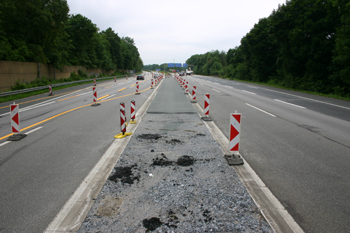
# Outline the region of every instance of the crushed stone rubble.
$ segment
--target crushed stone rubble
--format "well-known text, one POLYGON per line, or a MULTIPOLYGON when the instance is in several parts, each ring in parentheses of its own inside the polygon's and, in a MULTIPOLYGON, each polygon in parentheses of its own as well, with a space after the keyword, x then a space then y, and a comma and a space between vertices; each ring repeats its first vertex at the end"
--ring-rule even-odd
POLYGON ((78 232, 274 232, 262 215, 238 177, 233 168, 228 165, 219 146, 197 114, 146 114, 115 166, 94 203, 78 232))

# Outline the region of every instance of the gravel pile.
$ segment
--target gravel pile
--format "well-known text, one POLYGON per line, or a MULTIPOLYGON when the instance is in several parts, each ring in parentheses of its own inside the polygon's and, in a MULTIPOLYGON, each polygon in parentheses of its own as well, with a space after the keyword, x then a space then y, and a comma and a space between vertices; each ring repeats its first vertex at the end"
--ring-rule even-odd
POLYGON ((79 232, 273 232, 261 214, 236 174, 233 168, 228 165, 219 146, 197 114, 146 114, 114 168, 92 207, 80 229, 79 232))

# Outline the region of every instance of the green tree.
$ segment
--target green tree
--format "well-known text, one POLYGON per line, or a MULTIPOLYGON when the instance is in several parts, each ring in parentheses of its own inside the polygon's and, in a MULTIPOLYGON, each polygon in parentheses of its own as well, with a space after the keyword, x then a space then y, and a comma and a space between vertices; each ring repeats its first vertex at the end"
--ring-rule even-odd
POLYGON ((29 1, 23 0, 18 0, 14 1, 8 0, 3 0, 0 4, 0 25, 0 43, 1 49, 0 58, 5 60, 26 61, 30 61, 46 63, 55 63, 56 61, 51 61, 50 59, 61 55, 57 54, 56 55, 59 42, 59 36, 63 33, 66 20, 67 22, 69 9, 66 0, 33 0, 29 1))

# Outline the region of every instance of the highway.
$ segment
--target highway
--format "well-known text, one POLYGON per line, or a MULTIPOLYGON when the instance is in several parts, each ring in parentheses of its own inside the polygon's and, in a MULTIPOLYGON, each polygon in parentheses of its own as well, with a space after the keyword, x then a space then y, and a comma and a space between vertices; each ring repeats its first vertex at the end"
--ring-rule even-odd
POLYGON ((0 232, 43 232, 104 153, 113 141, 116 134, 120 133, 120 102, 124 102, 126 106, 126 116, 130 120, 130 100, 136 100, 136 108, 140 107, 150 94, 151 75, 147 75, 145 81, 140 81, 140 95, 135 95, 135 78, 113 80, 101 82, 97 82, 97 98, 101 98, 101 106, 92 107, 93 98, 92 91, 92 83, 65 89, 57 91, 53 90, 54 96, 50 97, 45 94, 34 96, 16 101, 20 106, 20 121, 21 129, 28 128, 22 132, 29 133, 27 137, 18 142, 6 142, 7 138, 11 132, 9 109, 9 103, 0 104, 0 211, 0 232))
POLYGON ((349 198, 350 190, 350 102, 263 86, 210 77, 195 76, 185 79, 189 82, 190 90, 193 85, 197 85, 197 99, 202 108, 204 104, 204 93, 210 93, 210 116, 228 139, 229 135, 229 114, 236 111, 242 114, 240 152, 245 159, 305 232, 348 232, 350 228, 350 202, 349 198))
MULTIPOLYGON (((306 232, 347 232, 350 228, 350 202, 349 198, 350 188, 350 102, 291 91, 223 79, 195 75, 191 77, 185 77, 189 84, 189 90, 196 84, 198 102, 203 109, 204 93, 210 93, 210 116, 227 138, 229 133, 229 114, 236 111, 242 114, 240 153, 302 228, 306 232)), ((44 94, 19 100, 21 127, 28 136, 19 142, 6 142, 11 131, 9 111, 9 103, 0 103, 0 232, 43 232, 114 140, 114 136, 120 132, 119 119, 119 102, 125 102, 128 120, 130 115, 130 100, 136 100, 136 110, 145 102, 152 92, 150 78, 150 73, 140 85, 141 95, 135 95, 135 79, 97 82, 97 98, 100 98, 100 106, 92 107, 92 84, 73 87, 57 91, 53 90, 54 96, 50 97, 44 94)))

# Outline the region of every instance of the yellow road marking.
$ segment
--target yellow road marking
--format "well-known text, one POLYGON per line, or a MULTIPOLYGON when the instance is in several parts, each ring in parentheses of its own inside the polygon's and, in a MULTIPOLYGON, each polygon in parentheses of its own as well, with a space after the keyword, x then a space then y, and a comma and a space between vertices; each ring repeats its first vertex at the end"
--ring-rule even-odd
MULTIPOLYGON (((91 106, 91 104, 86 104, 88 105, 79 106, 81 107, 74 108, 58 114, 46 119, 34 124, 24 128, 20 130, 21 132, 31 128, 40 124, 44 123, 57 117, 73 111, 80 109, 84 107, 91 106)), ((107 102, 108 101, 113 100, 124 97, 132 95, 134 95, 134 93, 133 93, 125 95, 116 97, 101 101, 99 103, 107 102)), ((7 135, 6 135, 0 138, 0 140, 4 139, 14 134, 12 133, 7 135)), ((151 88, 147 88, 147 89, 139 92, 143 92, 150 89, 151 88)))
POLYGON ((98 101, 109 96, 109 95, 110 94, 106 95, 97 99, 97 101, 98 101))
POLYGON ((62 101, 76 97, 80 96, 78 95, 70 97, 69 97, 56 101, 58 102, 62 101))
POLYGON ((117 91, 119 91, 119 92, 124 90, 128 88, 124 88, 117 91))
POLYGON ((112 87, 114 86, 112 85, 104 88, 105 89, 112 87))

